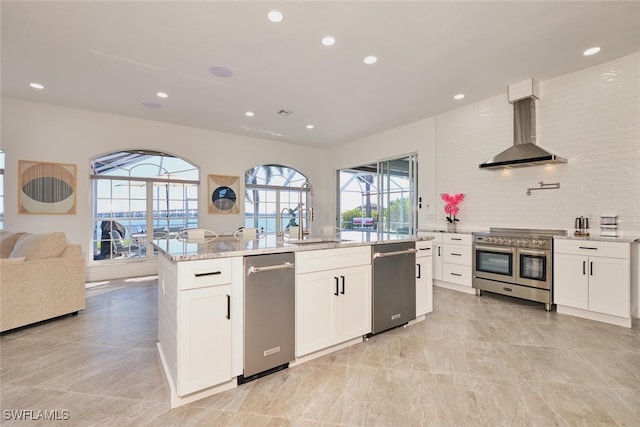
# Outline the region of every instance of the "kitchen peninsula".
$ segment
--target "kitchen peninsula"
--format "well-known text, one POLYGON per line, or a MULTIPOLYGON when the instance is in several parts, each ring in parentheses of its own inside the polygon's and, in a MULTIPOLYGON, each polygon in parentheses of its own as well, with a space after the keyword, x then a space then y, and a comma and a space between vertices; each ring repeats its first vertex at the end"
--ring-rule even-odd
MULTIPOLYGON (((367 232, 343 232, 336 237, 312 237, 300 242, 267 235, 257 239, 243 240, 231 236, 199 241, 168 239, 154 240, 154 247, 160 251, 158 286, 158 350, 169 386, 173 408, 237 386, 246 372, 248 323, 245 310, 248 303, 248 276, 259 271, 285 270, 295 282, 295 297, 291 294, 294 307, 284 307, 294 313, 295 333, 295 356, 290 359, 292 366, 360 342, 372 331, 372 303, 375 286, 372 271, 376 259, 400 253, 411 256, 411 318, 401 317, 404 324, 422 319, 432 309, 431 242, 404 234, 367 232), (268 257, 276 254, 289 254, 296 263, 286 262, 278 266, 248 267, 247 261, 268 257), (377 253, 374 248, 393 247, 395 252, 377 253), (403 243, 407 249, 399 251, 394 248, 403 243)), ((268 315, 258 320, 266 327, 275 320, 268 315)), ((279 345, 264 351, 266 357, 281 351, 279 345)), ((281 304, 281 300, 268 302, 266 297, 262 305, 281 304)))

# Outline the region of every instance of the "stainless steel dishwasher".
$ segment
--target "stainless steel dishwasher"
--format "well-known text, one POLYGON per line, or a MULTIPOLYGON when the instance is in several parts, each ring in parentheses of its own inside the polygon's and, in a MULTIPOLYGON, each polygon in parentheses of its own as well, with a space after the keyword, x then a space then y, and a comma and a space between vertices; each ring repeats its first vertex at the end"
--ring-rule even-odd
POLYGON ((243 375, 238 377, 238 385, 286 368, 295 357, 295 259, 292 253, 249 256, 244 257, 244 356, 243 375))
POLYGON ((415 242, 398 242, 394 243, 379 244, 372 247, 372 277, 373 281, 372 304, 372 335, 403 325, 416 318, 416 292, 415 281, 416 275, 415 242))

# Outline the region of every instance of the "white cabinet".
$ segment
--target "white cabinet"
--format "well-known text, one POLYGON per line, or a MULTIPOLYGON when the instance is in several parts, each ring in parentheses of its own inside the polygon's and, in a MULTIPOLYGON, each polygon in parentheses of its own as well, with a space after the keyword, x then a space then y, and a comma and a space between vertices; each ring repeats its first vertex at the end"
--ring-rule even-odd
POLYGON ((433 311, 432 276, 432 248, 431 241, 418 241, 416 245, 416 317, 422 316, 433 311))
POLYGON ((231 285, 203 287, 180 292, 179 301, 179 339, 178 394, 182 396, 227 381, 231 380, 231 332, 230 309, 231 285))
POLYGON ((298 357, 324 349, 367 334, 371 332, 371 272, 370 261, 371 253, 369 247, 357 247, 296 252, 296 356, 298 357))
POLYGON ((444 287, 468 293, 474 293, 472 286, 472 235, 463 233, 425 232, 420 232, 418 236, 432 237, 433 265, 433 278, 438 286, 444 287))
POLYGON ((242 357, 241 353, 242 303, 235 300, 235 296, 241 299, 242 293, 236 290, 242 287, 242 259, 228 258, 179 262, 172 262, 162 255, 159 259, 159 289, 158 293, 159 307, 158 346, 163 366, 169 379, 172 393, 172 406, 183 397, 231 381, 237 373, 242 357))
POLYGON ((630 244, 621 242, 608 242, 585 240, 567 240, 559 239, 554 241, 554 302, 557 306, 557 312, 576 315, 623 326, 631 327, 630 306, 630 244))

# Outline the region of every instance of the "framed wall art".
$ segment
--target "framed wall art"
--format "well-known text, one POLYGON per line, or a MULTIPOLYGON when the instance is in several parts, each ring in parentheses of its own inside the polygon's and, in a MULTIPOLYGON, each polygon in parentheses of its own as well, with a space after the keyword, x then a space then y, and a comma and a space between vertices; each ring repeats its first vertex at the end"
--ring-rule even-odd
POLYGON ((76 214, 77 170, 76 164, 52 163, 19 160, 19 169, 18 214, 76 214))
POLYGON ((236 214, 241 211, 238 204, 239 186, 239 177, 235 176, 208 175, 208 214, 236 214))

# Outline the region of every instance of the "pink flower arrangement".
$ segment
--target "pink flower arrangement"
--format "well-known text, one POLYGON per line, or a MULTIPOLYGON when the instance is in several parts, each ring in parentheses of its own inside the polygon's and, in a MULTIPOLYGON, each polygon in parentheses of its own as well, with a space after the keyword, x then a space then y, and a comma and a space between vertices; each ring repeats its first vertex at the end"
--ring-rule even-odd
POLYGON ((444 209, 445 213, 448 214, 446 218, 449 223, 454 223, 460 220, 455 217, 459 211, 458 204, 464 200, 464 194, 462 193, 451 195, 447 193, 443 193, 441 196, 442 200, 446 203, 444 209))

